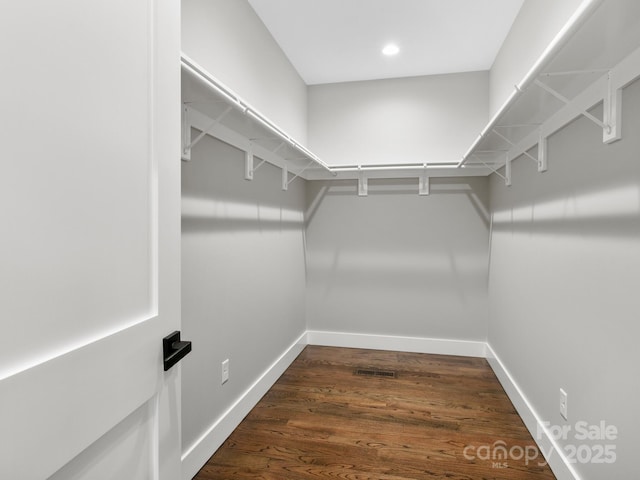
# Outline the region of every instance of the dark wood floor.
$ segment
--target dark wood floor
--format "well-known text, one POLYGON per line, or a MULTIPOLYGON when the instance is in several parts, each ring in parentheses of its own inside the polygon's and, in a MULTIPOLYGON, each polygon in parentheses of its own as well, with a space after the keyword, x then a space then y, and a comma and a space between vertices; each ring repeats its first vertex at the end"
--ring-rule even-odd
POLYGON ((460 480, 503 479, 555 479, 539 453, 531 437, 485 360, 476 358, 308 346, 196 476, 197 480, 253 479, 296 480, 325 478, 351 480, 456 479, 460 480), (397 377, 354 375, 356 368, 377 369, 397 372, 397 377))

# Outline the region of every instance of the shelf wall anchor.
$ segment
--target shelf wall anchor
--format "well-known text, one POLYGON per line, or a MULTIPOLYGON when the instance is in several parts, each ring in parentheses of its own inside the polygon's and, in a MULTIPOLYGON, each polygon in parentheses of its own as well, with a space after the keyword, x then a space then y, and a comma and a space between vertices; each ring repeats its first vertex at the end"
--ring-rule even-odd
POLYGON ((288 178, 288 168, 286 164, 285 164, 282 169, 282 190, 287 192, 289 183, 288 178))
POLYGON ((609 125, 609 131, 605 130, 603 132, 603 142, 609 144, 621 139, 622 137, 622 130, 621 126, 622 120, 622 89, 613 87, 614 84, 611 71, 608 72, 607 91, 604 97, 603 108, 604 113, 603 118, 605 124, 609 125))
POLYGON ((427 174, 427 164, 424 165, 424 170, 421 175, 419 179, 419 192, 418 192, 420 196, 428 196, 430 193, 430 178, 427 174))
POLYGON ((250 181, 254 179, 254 175, 257 170, 265 163, 265 160, 261 160, 258 165, 254 166, 254 162, 255 158, 253 152, 253 143, 251 140, 248 148, 245 152, 245 179, 250 181))
POLYGON ((248 149, 245 153, 245 180, 253 180, 254 176, 254 160, 252 144, 251 142, 248 149))
POLYGON ((540 132, 538 144, 538 172, 546 172, 548 168, 548 157, 547 146, 548 142, 546 137, 540 132))
POLYGON ((191 161, 191 151, 188 147, 191 143, 191 124, 189 120, 189 109, 187 105, 183 103, 182 108, 182 120, 181 124, 182 128, 182 140, 181 157, 182 161, 191 161))
POLYGON ((358 183, 358 196, 368 196, 368 179, 364 174, 362 170, 361 166, 358 167, 359 172, 358 183))

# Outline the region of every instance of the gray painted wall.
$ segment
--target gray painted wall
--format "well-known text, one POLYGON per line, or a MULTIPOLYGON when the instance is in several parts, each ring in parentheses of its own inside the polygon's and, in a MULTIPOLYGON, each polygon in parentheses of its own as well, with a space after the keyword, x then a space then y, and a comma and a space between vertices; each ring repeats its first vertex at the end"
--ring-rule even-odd
POLYGON ((308 117, 309 147, 321 158, 333 165, 345 165, 400 163, 413 163, 459 161, 488 120, 488 71, 457 74, 416 77, 310 86, 308 97, 308 117))
POLYGON ((640 470, 636 459, 640 421, 637 405, 640 388, 637 378, 640 299, 640 135, 640 81, 624 90, 623 140, 609 146, 602 144, 602 130, 587 119, 579 119, 548 139, 549 171, 539 175, 531 162, 520 160, 513 163, 513 187, 506 187, 495 175, 490 186, 493 224, 490 272, 490 307, 489 342, 542 419, 553 425, 573 427, 563 445, 616 445, 617 462, 613 465, 588 463, 575 465, 583 479, 638 478, 640 470), (615 441, 600 440, 589 443, 575 439, 575 424, 580 420, 596 426, 602 420, 617 427, 620 435, 615 441), (559 415, 559 388, 568 392, 569 419, 565 422, 559 415))
POLYGON ((286 192, 281 191, 281 171, 269 165, 262 166, 251 182, 244 180, 244 153, 207 136, 193 149, 191 162, 182 164, 183 205, 182 210, 182 317, 183 337, 193 341, 193 351, 182 363, 182 404, 183 448, 187 448, 209 428, 305 330, 305 275, 303 242, 305 189, 302 181, 294 181, 286 192), (230 358, 230 380, 221 386, 221 361, 230 358))
POLYGON ((310 182, 307 195, 307 323, 310 330, 469 340, 486 340, 487 323, 488 210, 488 183, 486 178, 432 179, 431 196, 417 196, 417 180, 369 181, 369 197, 358 197, 355 182, 310 182))

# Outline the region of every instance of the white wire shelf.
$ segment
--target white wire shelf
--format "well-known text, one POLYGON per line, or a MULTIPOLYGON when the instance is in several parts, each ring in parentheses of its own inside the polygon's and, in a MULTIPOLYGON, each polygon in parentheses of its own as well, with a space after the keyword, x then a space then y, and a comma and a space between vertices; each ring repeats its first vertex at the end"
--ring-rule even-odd
POLYGON ((640 3, 636 0, 585 0, 522 80, 502 107, 487 124, 459 163, 460 169, 475 165, 488 165, 510 185, 511 181, 511 164, 517 157, 535 162, 540 173, 548 169, 546 139, 578 117, 585 116, 593 122, 596 130, 601 132, 605 144, 621 139, 621 92, 623 88, 640 77, 640 3), (597 104, 603 104, 603 114, 597 117, 591 111, 597 104))
POLYGON ((491 172, 486 167, 473 165, 463 169, 458 169, 458 161, 379 165, 342 165, 330 166, 280 128, 187 56, 183 54, 181 58, 182 72, 183 119, 183 160, 189 161, 190 151, 207 133, 245 152, 247 160, 246 178, 250 180, 263 161, 283 169, 283 188, 299 177, 308 180, 339 179, 360 179, 364 175, 370 178, 422 178, 426 173, 429 177, 464 176, 482 176, 491 172), (191 126, 203 132, 192 138, 191 126))

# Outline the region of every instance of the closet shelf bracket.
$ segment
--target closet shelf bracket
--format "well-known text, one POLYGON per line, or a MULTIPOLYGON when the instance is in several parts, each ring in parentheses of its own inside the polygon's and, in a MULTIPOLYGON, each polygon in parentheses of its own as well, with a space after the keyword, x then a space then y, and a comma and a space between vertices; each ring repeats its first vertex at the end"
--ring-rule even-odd
POLYGON ((255 171, 254 164, 254 157, 253 152, 252 143, 250 143, 249 147, 245 153, 245 180, 253 180, 255 171))
POLYGON ((282 190, 287 192, 289 184, 288 177, 288 166, 285 164, 282 168, 282 190))
POLYGON ((187 156, 190 161, 191 149, 217 126, 232 109, 230 105, 204 129, 201 132, 193 141, 186 141, 184 140, 190 140, 190 133, 191 125, 188 121, 188 107, 183 104, 183 115, 187 117, 183 123, 183 128, 189 129, 188 139, 187 138, 186 132, 183 131, 183 149, 182 151, 183 161, 187 156))
POLYGON ((543 135, 542 130, 539 135, 538 146, 538 172, 542 173, 543 172, 547 171, 548 167, 548 162, 547 137, 543 135))
MULTIPOLYGON (((574 103, 572 101, 558 92, 548 85, 538 79, 534 80, 534 84, 544 90, 548 93, 568 106, 570 106, 574 103)), ((583 109, 578 109, 580 114, 584 116, 589 119, 604 130, 606 134, 611 134, 611 126, 607 124, 593 115, 587 111, 583 109)))
POLYGON ((255 172, 267 162, 263 159, 256 165, 254 165, 255 159, 253 151, 253 144, 251 141, 247 150, 245 153, 245 180, 253 180, 255 172))
MULTIPOLYGON (((509 184, 506 176, 502 175, 498 170, 498 169, 493 167, 480 158, 474 153, 472 153, 471 156, 472 157, 479 161, 479 162, 493 173, 497 175, 505 181, 505 184, 509 184)), ((503 166, 501 164, 499 168, 503 166)))
POLYGON ((253 170, 254 172, 256 171, 266 163, 266 160, 261 160, 258 164, 253 170))
POLYGON ((190 149, 187 149, 186 146, 191 144, 191 125, 189 119, 189 109, 187 105, 183 103, 182 108, 181 117, 182 115, 181 124, 182 129, 181 133, 182 135, 181 142, 181 161, 191 161, 191 153, 190 149))
MULTIPOLYGON (((515 148, 516 144, 503 135, 494 128, 492 131, 500 138, 510 145, 510 146, 515 148)), ((532 160, 537 164, 538 163, 538 159, 532 156, 532 155, 525 151, 523 154, 524 155, 528 158, 532 160)))
POLYGON ((285 146, 285 142, 283 141, 281 142, 280 142, 278 146, 273 150, 272 151, 273 154, 276 154, 281 148, 285 146))
POLYGON ((603 121, 609 126, 609 130, 603 131, 603 142, 609 144, 621 139, 622 137, 622 88, 616 88, 616 84, 613 77, 614 75, 612 71, 609 71, 607 77, 607 90, 604 97, 603 106, 603 121))
POLYGON ((302 174, 315 163, 317 163, 313 160, 311 160, 304 168, 292 177, 292 178, 287 180, 287 187, 297 178, 301 177, 302 174))

